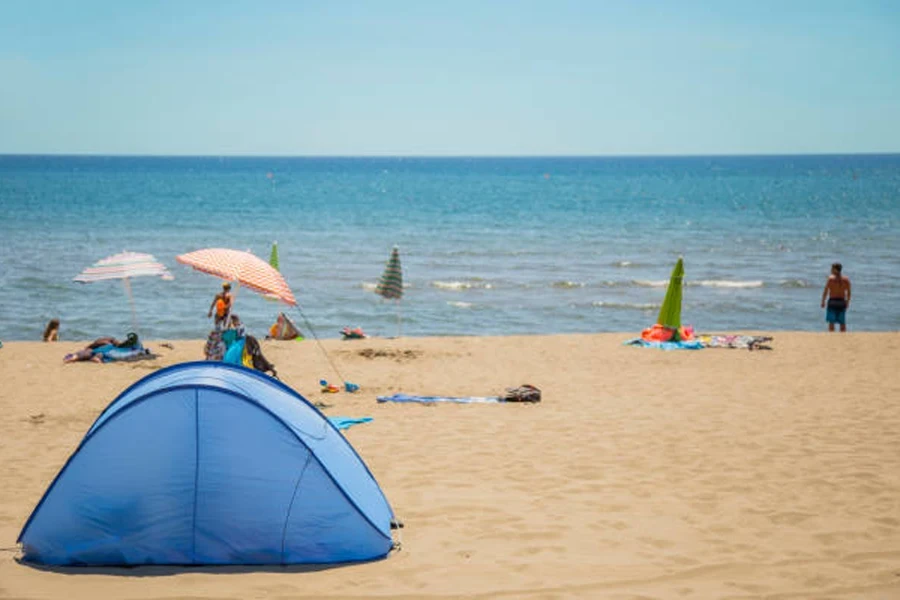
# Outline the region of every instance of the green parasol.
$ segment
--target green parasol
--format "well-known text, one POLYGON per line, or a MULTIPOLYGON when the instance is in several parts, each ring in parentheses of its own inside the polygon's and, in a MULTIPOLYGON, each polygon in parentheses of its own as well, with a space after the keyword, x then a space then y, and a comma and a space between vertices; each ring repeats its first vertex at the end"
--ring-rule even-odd
POLYGON ((272 246, 271 251, 269 262, 270 266, 280 271, 278 254, 277 241, 275 241, 272 246))
POLYGON ((681 326, 682 288, 684 273, 683 262, 683 258, 679 258, 671 274, 665 297, 658 316, 657 323, 665 327, 678 330, 681 326))

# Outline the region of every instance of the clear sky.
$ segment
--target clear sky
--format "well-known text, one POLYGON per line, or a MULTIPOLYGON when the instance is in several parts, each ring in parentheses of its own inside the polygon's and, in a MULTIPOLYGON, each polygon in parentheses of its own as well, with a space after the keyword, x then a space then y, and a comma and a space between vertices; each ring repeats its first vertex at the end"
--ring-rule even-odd
POLYGON ((462 0, 258 1, 0 0, 0 153, 271 155, 549 155, 842 153, 900 151, 900 1, 891 0, 545 1, 462 0))

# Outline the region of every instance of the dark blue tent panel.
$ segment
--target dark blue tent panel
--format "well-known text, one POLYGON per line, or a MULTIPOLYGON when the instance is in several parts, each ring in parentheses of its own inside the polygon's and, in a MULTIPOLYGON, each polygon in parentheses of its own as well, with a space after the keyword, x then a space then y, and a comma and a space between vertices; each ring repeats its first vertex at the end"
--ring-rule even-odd
POLYGON ((374 559, 385 556, 392 547, 390 524, 394 515, 382 491, 357 453, 321 413, 290 388, 256 371, 216 361, 179 364, 156 372, 128 388, 101 414, 35 509, 19 537, 26 560, 50 565, 253 564, 328 563, 374 559))

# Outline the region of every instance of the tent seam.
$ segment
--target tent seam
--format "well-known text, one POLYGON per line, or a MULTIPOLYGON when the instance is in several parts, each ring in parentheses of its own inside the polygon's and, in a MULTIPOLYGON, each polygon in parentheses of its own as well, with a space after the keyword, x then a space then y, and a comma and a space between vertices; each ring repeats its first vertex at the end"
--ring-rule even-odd
POLYGON ((193 562, 197 563, 196 548, 197 499, 198 493, 199 467, 199 451, 200 447, 199 432, 199 395, 200 387, 195 390, 195 461, 193 511, 192 522, 192 553, 191 557, 193 562))
POLYGON ((286 564, 285 559, 285 545, 287 529, 289 524, 293 506, 295 501, 304 475, 312 459, 313 452, 307 448, 308 453, 307 458, 301 470, 294 488, 294 491, 287 511, 283 528, 281 546, 282 564, 286 564))

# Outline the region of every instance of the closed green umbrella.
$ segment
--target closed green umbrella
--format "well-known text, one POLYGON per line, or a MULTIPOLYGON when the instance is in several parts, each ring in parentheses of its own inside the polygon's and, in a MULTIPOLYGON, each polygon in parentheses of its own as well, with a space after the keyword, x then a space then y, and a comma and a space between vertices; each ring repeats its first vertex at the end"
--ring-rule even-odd
POLYGON ((659 325, 677 330, 681 327, 682 290, 684 273, 683 263, 683 259, 679 258, 671 274, 665 297, 661 307, 657 321, 659 325))
POLYGON ((271 251, 269 262, 270 265, 277 270, 280 270, 278 254, 277 241, 275 241, 272 246, 271 251))

